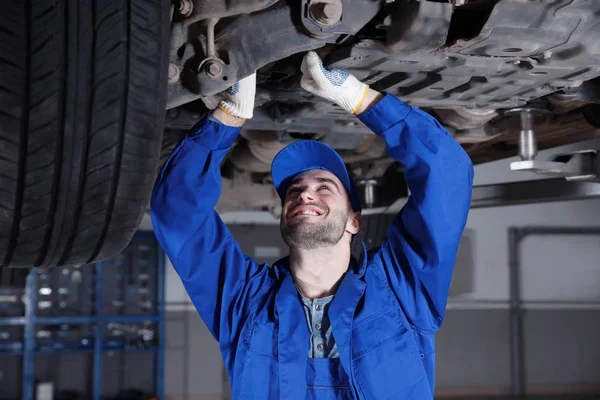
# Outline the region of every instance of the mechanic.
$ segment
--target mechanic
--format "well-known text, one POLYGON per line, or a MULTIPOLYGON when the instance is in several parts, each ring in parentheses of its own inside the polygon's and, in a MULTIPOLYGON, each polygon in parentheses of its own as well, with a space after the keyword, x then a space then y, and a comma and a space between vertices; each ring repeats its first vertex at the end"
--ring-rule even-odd
POLYGON ((253 115, 256 74, 237 82, 212 114, 199 122, 175 149, 159 175, 152 196, 152 217, 155 233, 177 271, 191 299, 213 336, 218 340, 235 399, 433 399, 434 387, 435 351, 434 334, 442 325, 457 248, 468 216, 474 167, 464 151, 434 118, 388 94, 382 95, 342 70, 325 70, 317 53, 310 52, 302 59, 302 88, 335 104, 354 114, 375 133, 386 140, 388 155, 405 166, 405 178, 411 192, 407 204, 395 219, 382 246, 368 252, 364 248, 359 261, 351 256, 351 239, 360 229, 362 204, 341 157, 331 148, 317 141, 298 141, 281 150, 272 163, 272 180, 283 205, 280 223, 282 236, 289 247, 289 256, 270 265, 259 264, 243 253, 214 209, 220 194, 221 182, 220 163, 235 141, 245 120, 253 115))

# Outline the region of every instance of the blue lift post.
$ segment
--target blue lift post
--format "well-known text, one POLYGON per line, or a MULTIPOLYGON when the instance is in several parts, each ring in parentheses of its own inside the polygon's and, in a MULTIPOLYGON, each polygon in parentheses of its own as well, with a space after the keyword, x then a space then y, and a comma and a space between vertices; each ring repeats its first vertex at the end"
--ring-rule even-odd
POLYGON ((22 396, 23 400, 33 400, 34 396, 34 366, 35 358, 36 338, 35 334, 36 328, 35 312, 37 301, 37 278, 35 269, 31 268, 26 280, 26 292, 25 315, 24 338, 23 373, 23 383, 22 396))
MULTIPOLYGON (((33 400, 35 396, 35 354, 64 354, 87 353, 93 354, 93 375, 92 400, 102 400, 102 357, 104 352, 150 351, 154 353, 152 371, 154 379, 153 389, 158 399, 164 400, 164 370, 165 348, 165 253, 154 239, 156 259, 156 291, 154 300, 155 308, 155 315, 141 315, 107 316, 103 314, 103 296, 105 284, 103 274, 104 262, 99 262, 90 267, 95 268, 96 315, 88 317, 36 317, 37 297, 37 273, 35 269, 31 268, 26 280, 25 305, 25 315, 21 317, 0 318, 0 325, 19 325, 24 327, 22 396, 22 400, 33 400), (94 349, 62 349, 47 351, 37 351, 36 332, 37 326, 49 324, 91 324, 95 325, 94 349), (152 322, 158 332, 158 346, 150 349, 105 349, 103 345, 104 327, 107 322, 139 323, 146 322, 152 322)), ((133 244, 137 238, 154 238, 154 234, 150 232, 138 232, 134 238, 133 244)))
POLYGON ((93 391, 92 400, 100 400, 102 392, 102 365, 103 343, 103 331, 104 327, 103 314, 103 280, 103 261, 95 264, 96 269, 95 273, 96 277, 96 313, 99 317, 95 325, 94 351, 93 374, 93 391))

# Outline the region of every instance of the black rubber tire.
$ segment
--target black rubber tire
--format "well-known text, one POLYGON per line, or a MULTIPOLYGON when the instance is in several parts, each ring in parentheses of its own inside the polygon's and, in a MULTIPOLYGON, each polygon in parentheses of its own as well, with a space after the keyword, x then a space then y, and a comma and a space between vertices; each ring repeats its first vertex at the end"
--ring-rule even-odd
POLYGON ((165 112, 169 37, 169 0, 3 0, 0 12, 0 262, 2 266, 44 266, 79 265, 111 257, 123 249, 137 229, 147 205, 158 166, 165 112))

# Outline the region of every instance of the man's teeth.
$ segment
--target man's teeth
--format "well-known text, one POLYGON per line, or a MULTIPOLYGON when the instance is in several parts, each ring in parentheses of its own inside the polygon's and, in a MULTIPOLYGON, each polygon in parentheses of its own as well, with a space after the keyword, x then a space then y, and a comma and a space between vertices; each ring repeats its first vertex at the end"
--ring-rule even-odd
POLYGON ((313 211, 307 210, 303 211, 302 211, 297 214, 298 215, 311 215, 318 216, 319 214, 313 211))

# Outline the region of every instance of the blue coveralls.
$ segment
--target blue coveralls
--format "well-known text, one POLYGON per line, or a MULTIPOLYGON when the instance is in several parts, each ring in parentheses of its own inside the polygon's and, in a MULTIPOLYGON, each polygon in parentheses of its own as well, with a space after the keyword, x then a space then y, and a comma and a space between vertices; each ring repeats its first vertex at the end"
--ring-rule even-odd
POLYGON ((434 335, 442 323, 459 240, 466 222, 471 196, 473 169, 471 161, 462 148, 433 117, 387 94, 377 104, 357 117, 373 131, 386 140, 388 155, 405 165, 405 178, 411 192, 408 202, 395 219, 381 248, 363 252, 361 259, 351 263, 330 306, 329 314, 340 359, 308 359, 309 331, 300 300, 285 258, 271 265, 259 264, 243 253, 214 209, 221 191, 220 164, 241 130, 205 118, 195 126, 173 152, 159 175, 153 192, 151 207, 155 233, 173 264, 198 312, 218 342, 232 386, 234 399, 427 399, 433 398, 435 359, 434 335))

